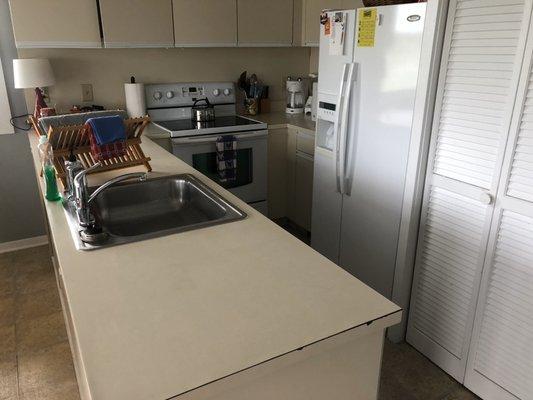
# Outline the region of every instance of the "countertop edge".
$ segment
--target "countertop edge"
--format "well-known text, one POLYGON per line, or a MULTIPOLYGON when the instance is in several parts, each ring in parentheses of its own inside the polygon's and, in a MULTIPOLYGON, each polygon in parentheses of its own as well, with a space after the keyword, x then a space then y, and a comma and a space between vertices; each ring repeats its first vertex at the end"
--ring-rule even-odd
POLYGON ((167 400, 172 400, 181 396, 192 393, 209 385, 217 383, 229 379, 249 370, 277 360, 288 355, 313 346, 318 345, 347 334, 354 333, 361 329, 365 329, 364 334, 368 334, 376 330, 385 329, 388 327, 393 326, 401 322, 403 311, 400 307, 399 309, 388 314, 370 321, 352 327, 337 333, 291 350, 276 356, 230 374, 187 391, 178 394, 167 400))

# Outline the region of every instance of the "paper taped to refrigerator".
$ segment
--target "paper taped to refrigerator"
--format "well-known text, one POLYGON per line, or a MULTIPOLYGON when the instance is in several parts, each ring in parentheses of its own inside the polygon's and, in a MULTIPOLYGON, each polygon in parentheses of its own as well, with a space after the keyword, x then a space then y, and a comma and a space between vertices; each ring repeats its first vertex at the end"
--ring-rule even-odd
POLYGON ((358 28, 357 47, 374 47, 376 26, 377 16, 377 8, 367 8, 365 9, 359 9, 358 24, 358 28))
POLYGON ((344 12, 335 12, 333 17, 333 21, 330 21, 331 27, 330 41, 329 52, 330 55, 344 55, 344 48, 345 30, 346 16, 344 12))

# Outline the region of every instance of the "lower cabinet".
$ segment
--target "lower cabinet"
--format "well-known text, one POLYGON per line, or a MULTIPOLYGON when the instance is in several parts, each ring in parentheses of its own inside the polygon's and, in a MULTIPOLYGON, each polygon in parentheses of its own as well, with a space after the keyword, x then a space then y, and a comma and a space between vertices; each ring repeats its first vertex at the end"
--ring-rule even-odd
POLYGON ((274 129, 269 130, 268 141, 268 216, 271 220, 286 217, 287 199, 287 168, 288 164, 287 155, 287 148, 288 128, 274 129))
POLYGON ((314 148, 314 134, 307 130, 290 127, 289 128, 273 129, 269 130, 268 149, 268 216, 272 219, 286 218, 305 230, 310 231, 311 227, 312 195, 313 188, 314 148))
POLYGON ((313 157, 307 154, 297 151, 295 157, 294 166, 293 195, 289 201, 290 207, 289 219, 309 232, 311 229, 312 194, 313 192, 313 172, 314 162, 313 157))
POLYGON ((213 382, 172 398, 176 400, 267 400, 278 399, 305 400, 327 399, 344 400, 363 399, 368 400, 377 398, 385 329, 387 323, 392 324, 391 315, 377 320, 369 325, 365 324, 283 355, 213 382))

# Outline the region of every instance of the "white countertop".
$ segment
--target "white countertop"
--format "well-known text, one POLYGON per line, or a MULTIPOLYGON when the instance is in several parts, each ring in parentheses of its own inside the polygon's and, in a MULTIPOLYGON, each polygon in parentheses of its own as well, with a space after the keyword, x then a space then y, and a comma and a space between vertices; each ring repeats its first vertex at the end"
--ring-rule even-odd
MULTIPOLYGON (((255 115, 256 116, 242 115, 244 116, 267 124, 268 129, 278 129, 290 127, 306 130, 309 133, 314 135, 316 123, 308 116, 301 114, 290 115, 283 112, 270 112, 272 113, 267 113, 255 115)), ((168 132, 150 123, 146 129, 146 135, 153 139, 167 139, 171 136, 168 132)))
MULTIPOLYGON (((88 252, 76 251, 60 202, 46 202, 45 207, 72 320, 72 327, 81 358, 80 363, 87 377, 86 386, 95 400, 162 400, 182 393, 323 339, 393 313, 399 314, 401 309, 236 198, 145 137, 142 146, 146 154, 152 158, 153 175, 184 173, 192 173, 248 214, 245 220, 116 247, 88 252)), ((116 171, 90 176, 93 185, 124 172, 116 171)), ((36 138, 30 135, 33 156, 37 161, 36 138)))
POLYGON ((284 112, 270 112, 272 113, 259 114, 255 116, 246 116, 267 124, 269 129, 273 129, 289 127, 300 128, 309 131, 314 135, 316 123, 312 121, 311 117, 303 114, 297 114, 291 115, 284 112))

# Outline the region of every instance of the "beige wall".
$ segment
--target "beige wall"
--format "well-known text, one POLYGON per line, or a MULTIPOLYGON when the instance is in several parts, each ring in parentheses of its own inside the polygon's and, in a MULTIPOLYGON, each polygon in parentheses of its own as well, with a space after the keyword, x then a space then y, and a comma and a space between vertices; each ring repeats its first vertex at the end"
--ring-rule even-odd
MULTIPOLYGON (((270 86, 270 97, 282 107, 284 99, 284 80, 287 75, 298 76, 306 76, 309 70, 310 48, 188 48, 184 49, 19 49, 19 58, 43 57, 51 59, 52 66, 56 77, 57 84, 49 89, 53 105, 60 111, 68 110, 72 104, 81 104, 81 83, 93 84, 94 100, 91 104, 99 104, 109 107, 123 107, 125 103, 123 83, 128 82, 131 75, 135 76, 138 82, 148 83, 202 81, 231 81, 236 82, 241 72, 247 70, 249 74, 256 73, 260 79, 270 86)), ((33 94, 30 90, 26 95, 29 106, 33 108, 33 94)))
MULTIPOLYGON (((0 165, 3 172, 0 182, 0 192, 4 195, 0 196, 0 243, 5 243, 45 235, 44 220, 37 190, 36 178, 29 146, 27 132, 16 130, 16 134, 6 135, 0 135, 0 165)), ((28 111, 21 91, 14 88, 13 66, 12 61, 17 55, 11 24, 8 1, 0 1, 0 59, 3 69, 10 107, 13 115, 22 115, 28 111)))

